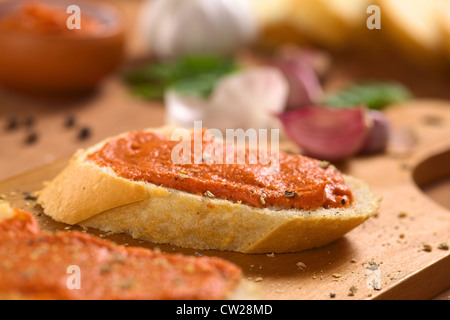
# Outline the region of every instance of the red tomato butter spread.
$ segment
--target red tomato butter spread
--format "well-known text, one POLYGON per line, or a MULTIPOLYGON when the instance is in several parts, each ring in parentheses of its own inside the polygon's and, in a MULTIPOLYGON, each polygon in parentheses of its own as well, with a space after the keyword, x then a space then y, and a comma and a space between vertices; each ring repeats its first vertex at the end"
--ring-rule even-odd
MULTIPOLYGON (((273 207, 293 209, 341 208, 349 206, 353 200, 352 192, 346 185, 343 177, 338 170, 327 162, 314 159, 299 155, 293 155, 280 152, 278 169, 275 173, 267 174, 270 164, 253 163, 233 164, 205 163, 196 163, 192 161, 186 164, 177 164, 172 161, 172 150, 181 142, 172 140, 161 134, 153 132, 134 132, 124 136, 108 141, 102 148, 88 155, 88 159, 100 166, 112 168, 115 173, 121 177, 135 181, 144 181, 157 185, 207 197, 223 199, 256 207, 273 207)), ((207 149, 209 143, 213 143, 212 139, 206 139, 202 144, 203 151, 207 149)), ((246 158, 250 154, 246 148, 246 158)))
POLYGON ((14 216, 0 220, 0 299, 118 299, 223 299, 238 286, 242 278, 241 270, 236 266, 221 259, 212 257, 191 257, 178 254, 167 254, 136 247, 125 247, 91 235, 76 231, 51 233, 40 231, 38 224, 31 214, 16 210, 14 216))
POLYGON ((80 29, 68 29, 67 24, 70 14, 66 13, 66 6, 56 6, 50 5, 44 2, 36 1, 28 1, 21 4, 13 11, 4 17, 0 19, 0 30, 5 31, 12 31, 33 34, 44 34, 48 35, 52 34, 81 35, 96 34, 102 31, 101 23, 91 15, 85 14, 80 14, 80 29))

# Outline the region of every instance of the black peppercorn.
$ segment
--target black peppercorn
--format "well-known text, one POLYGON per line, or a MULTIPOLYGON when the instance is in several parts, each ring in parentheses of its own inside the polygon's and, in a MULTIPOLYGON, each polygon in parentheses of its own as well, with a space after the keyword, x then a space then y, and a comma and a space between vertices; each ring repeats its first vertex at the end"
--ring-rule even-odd
POLYGON ((89 127, 82 127, 79 132, 78 136, 79 140, 84 140, 90 137, 91 135, 91 131, 89 127))
POLYGON ((65 121, 64 126, 67 128, 72 128, 75 124, 75 117, 72 115, 68 115, 65 121))
POLYGON ((11 131, 17 128, 18 126, 18 121, 17 117, 13 115, 13 116, 8 117, 6 127, 5 125, 5 130, 7 131, 11 131))
POLYGON ((38 134, 36 132, 32 132, 28 134, 25 140, 25 144, 30 145, 36 143, 38 139, 38 134))

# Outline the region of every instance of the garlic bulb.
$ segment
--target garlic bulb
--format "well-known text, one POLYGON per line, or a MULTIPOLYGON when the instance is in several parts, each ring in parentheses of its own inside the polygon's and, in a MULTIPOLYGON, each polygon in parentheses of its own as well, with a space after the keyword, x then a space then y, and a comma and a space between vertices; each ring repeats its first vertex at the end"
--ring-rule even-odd
POLYGON ((231 54, 244 45, 249 43, 256 37, 257 27, 248 0, 147 0, 142 7, 139 28, 143 43, 143 51, 148 52, 161 59, 172 58, 189 53, 206 53, 231 54))
POLYGON ((194 120, 202 120, 203 126, 222 130, 239 128, 246 130, 251 128, 256 129, 269 129, 281 127, 277 115, 284 111, 289 89, 288 84, 282 73, 278 69, 271 67, 253 67, 226 76, 218 81, 212 94, 207 98, 203 98, 191 96, 183 96, 172 90, 168 91, 165 96, 166 111, 167 113, 166 124, 187 127, 192 127, 194 120))

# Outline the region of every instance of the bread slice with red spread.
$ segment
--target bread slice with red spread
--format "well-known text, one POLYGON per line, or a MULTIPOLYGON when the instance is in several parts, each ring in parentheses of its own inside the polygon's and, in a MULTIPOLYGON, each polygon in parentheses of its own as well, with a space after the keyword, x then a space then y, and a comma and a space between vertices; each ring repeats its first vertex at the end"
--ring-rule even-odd
POLYGON ((144 299, 148 300, 187 299, 254 299, 259 296, 254 287, 243 280, 241 268, 220 258, 202 256, 198 257, 163 253, 136 247, 125 247, 85 233, 75 231, 51 233, 41 231, 37 222, 31 214, 12 208, 4 202, 0 207, 0 299, 32 299, 73 300, 78 299, 89 300, 144 299))
POLYGON ((371 191, 367 184, 355 178, 341 174, 336 168, 328 163, 299 155, 280 153, 279 170, 272 174, 262 174, 268 166, 256 164, 213 164, 208 163, 176 164, 170 161, 170 153, 178 142, 171 141, 171 136, 175 128, 165 127, 127 133, 107 139, 85 150, 78 151, 64 170, 41 191, 38 201, 45 213, 57 221, 89 227, 115 233, 128 233, 137 238, 159 243, 171 244, 187 248, 226 250, 248 253, 295 252, 325 245, 341 237, 377 212, 380 201, 371 191))

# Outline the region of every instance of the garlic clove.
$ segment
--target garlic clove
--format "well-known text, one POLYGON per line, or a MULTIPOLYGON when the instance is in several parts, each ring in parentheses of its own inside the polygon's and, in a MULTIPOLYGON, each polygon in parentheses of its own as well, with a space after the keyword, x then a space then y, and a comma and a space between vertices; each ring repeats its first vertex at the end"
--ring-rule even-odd
POLYGON ((165 99, 167 111, 167 123, 171 125, 179 125, 192 127, 194 120, 202 120, 204 126, 223 130, 237 128, 245 129, 280 128, 281 124, 276 116, 284 110, 288 92, 288 85, 285 78, 277 69, 270 67, 255 67, 239 71, 226 76, 218 81, 210 97, 203 98, 181 95, 173 91, 167 93, 165 99))
POLYGON ((316 158, 331 161, 337 161, 346 159, 357 154, 361 149, 366 140, 370 128, 372 124, 370 119, 367 115, 367 110, 364 106, 359 107, 341 108, 332 108, 320 106, 310 106, 304 108, 288 111, 279 116, 284 126, 286 132, 290 139, 298 145, 302 150, 303 154, 316 158))

